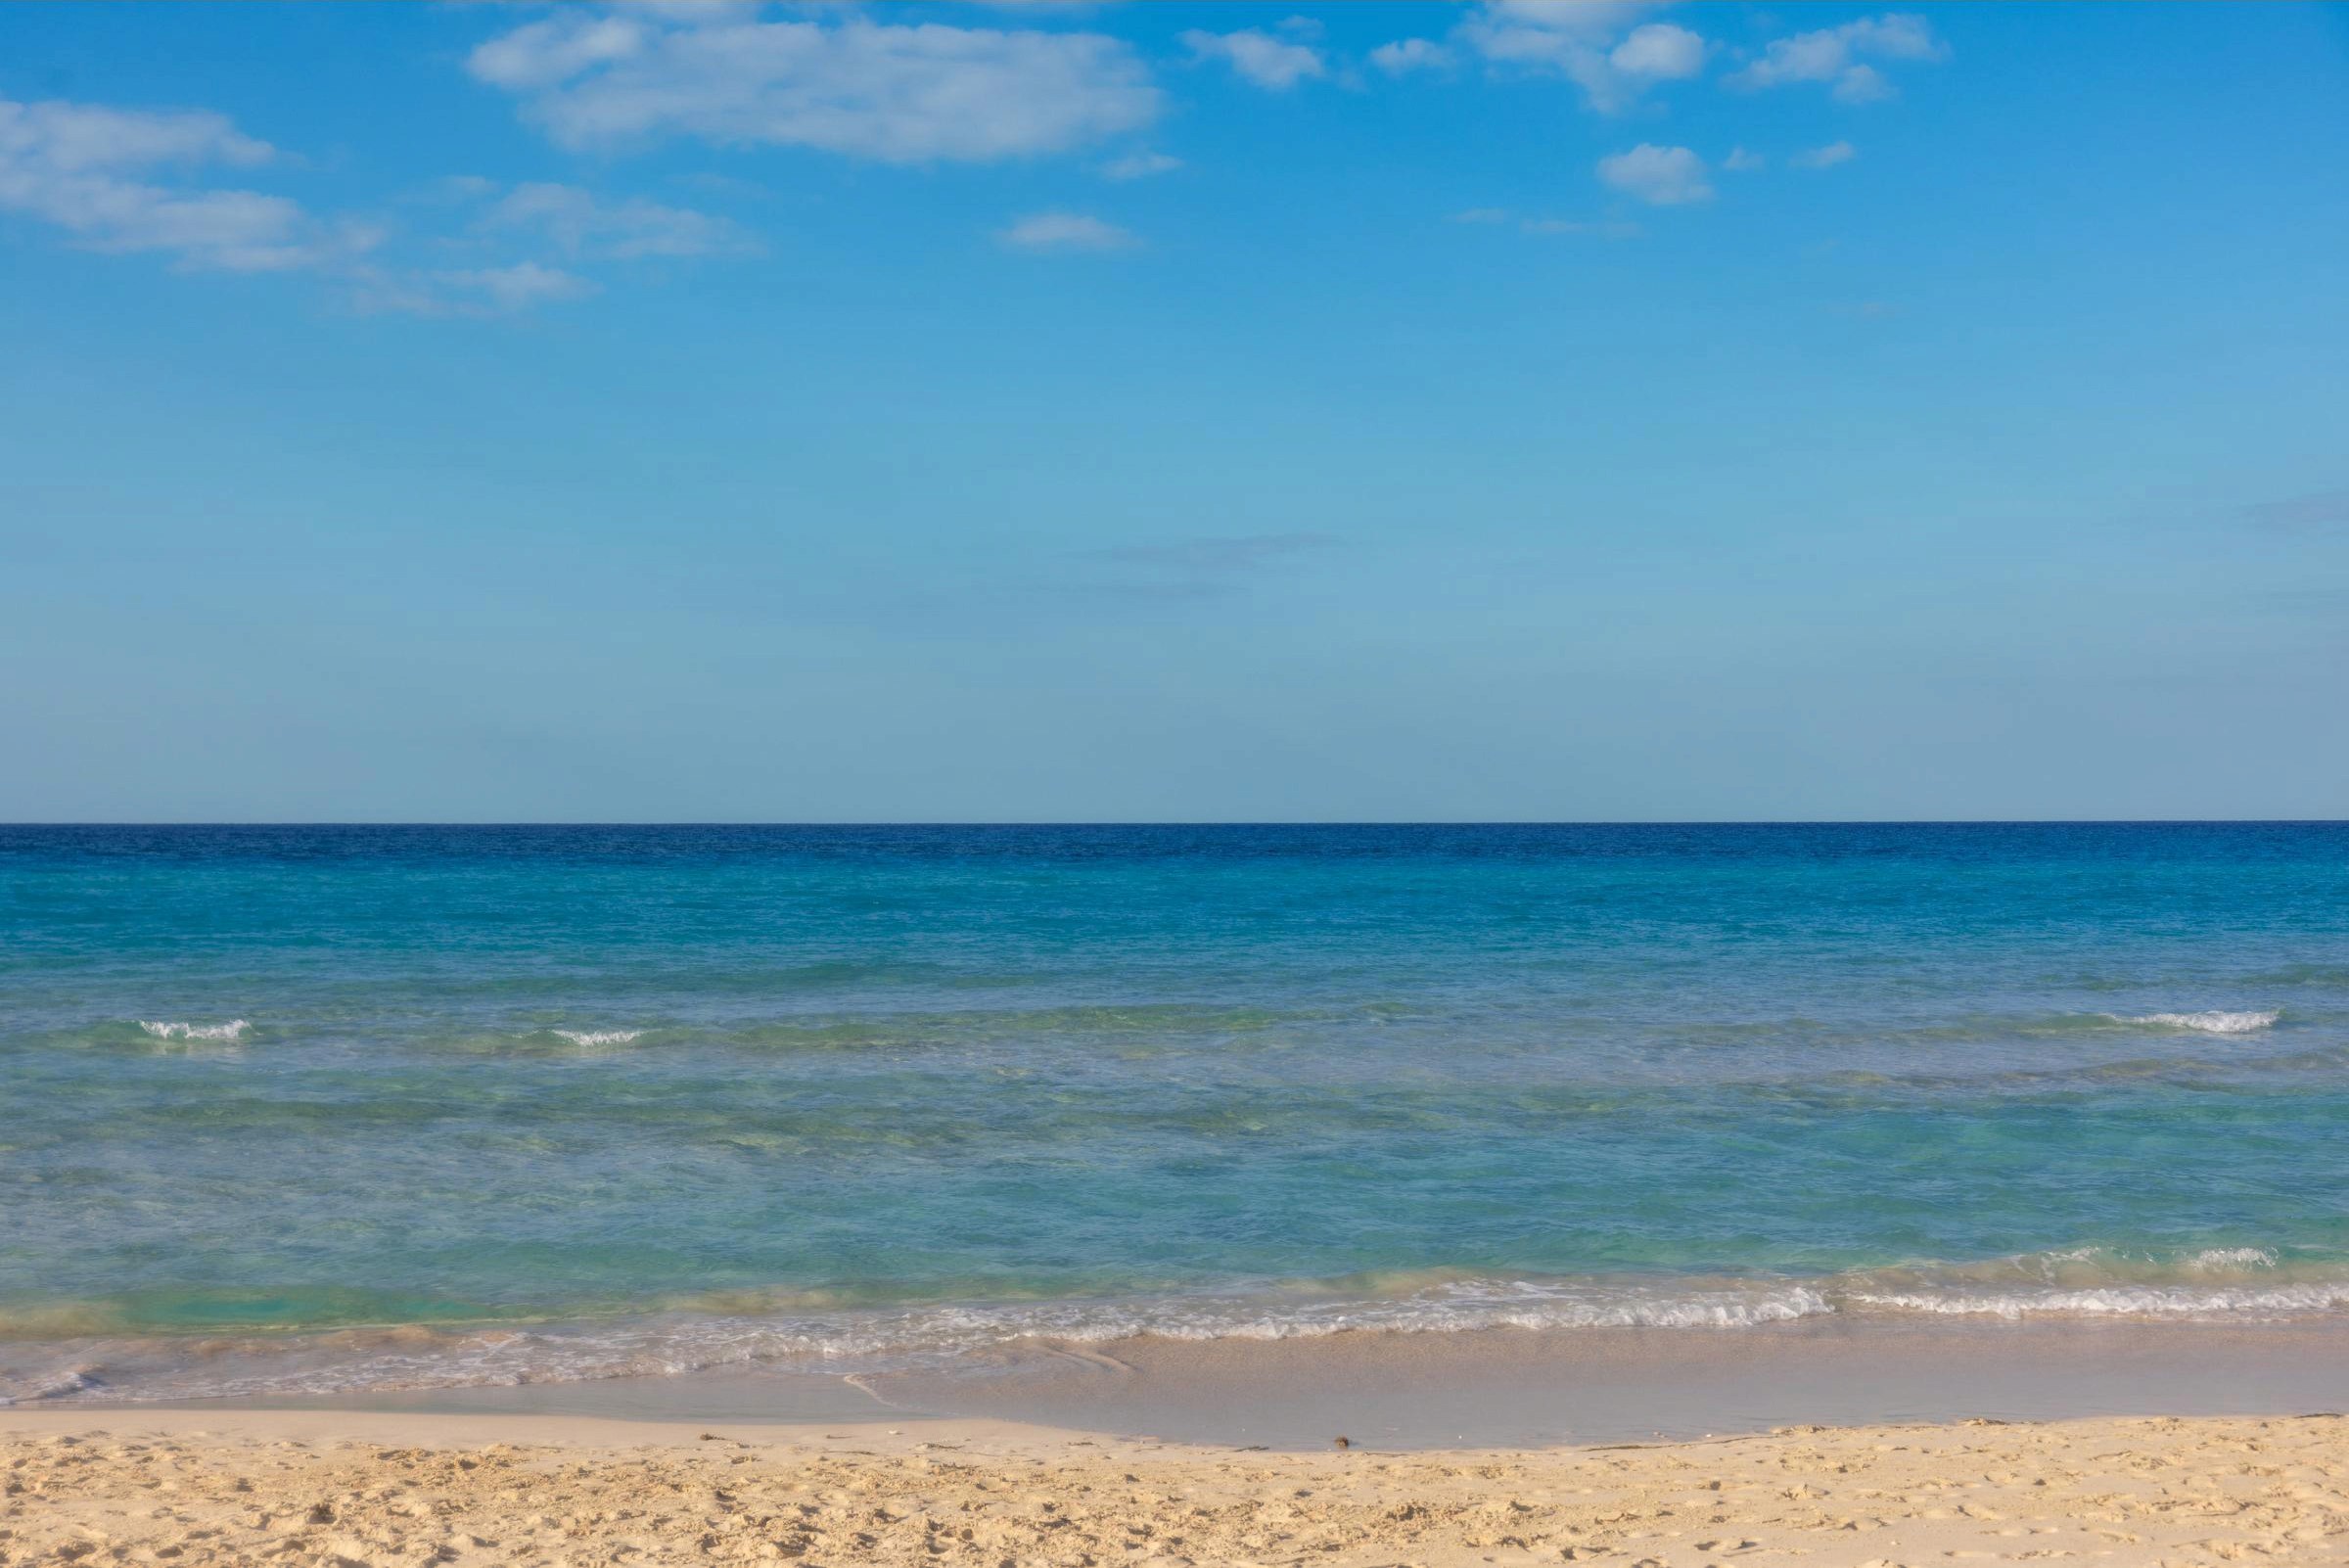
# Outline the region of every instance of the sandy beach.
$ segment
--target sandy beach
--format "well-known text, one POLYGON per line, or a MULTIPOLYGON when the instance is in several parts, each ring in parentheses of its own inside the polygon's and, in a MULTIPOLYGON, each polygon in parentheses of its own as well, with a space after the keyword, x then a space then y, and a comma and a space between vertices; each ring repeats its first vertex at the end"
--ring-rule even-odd
POLYGON ((1392 1453, 1361 1445, 1289 1453, 1109 1439, 1003 1422, 717 1427, 545 1417, 299 1411, 48 1411, 0 1414, 0 1565, 128 1562, 379 1565, 438 1563, 1242 1564, 1778 1563, 1833 1568, 1955 1561, 2151 1564, 2321 1563, 2349 1560, 2349 1421, 2335 1415, 1802 1428, 1708 1442, 1392 1453))
POLYGON ((2349 1568, 2349 4, 984 1, 606 0, 359 5, 0 0, 0 1568, 2349 1568))

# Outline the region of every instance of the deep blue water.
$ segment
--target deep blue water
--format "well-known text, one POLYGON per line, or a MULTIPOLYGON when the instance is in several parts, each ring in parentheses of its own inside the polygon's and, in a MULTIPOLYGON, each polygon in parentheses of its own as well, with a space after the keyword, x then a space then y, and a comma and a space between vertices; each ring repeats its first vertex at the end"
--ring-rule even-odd
POLYGON ((1993 826, 0 828, 0 1395, 566 1376, 760 1359, 833 1364, 977 1349, 1030 1332, 1288 1333, 1344 1325, 1745 1323, 1820 1313, 2146 1313, 2227 1319, 2349 1309, 2349 824, 1993 826))

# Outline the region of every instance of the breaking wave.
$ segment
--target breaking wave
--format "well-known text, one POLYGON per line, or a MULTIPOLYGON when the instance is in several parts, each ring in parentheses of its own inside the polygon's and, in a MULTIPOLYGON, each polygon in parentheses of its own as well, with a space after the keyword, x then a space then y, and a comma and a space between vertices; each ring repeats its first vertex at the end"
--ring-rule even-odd
POLYGON ((2094 1246, 1959 1265, 1923 1265, 1797 1279, 1499 1278, 1430 1271, 1344 1280, 1272 1281, 1245 1291, 1131 1298, 852 1306, 824 1291, 733 1292, 680 1300, 664 1311, 605 1319, 399 1325, 301 1332, 13 1338, 0 1322, 0 1402, 183 1399, 571 1382, 741 1369, 851 1375, 917 1368, 986 1367, 1049 1345, 1101 1345, 1130 1339, 1300 1341, 1350 1333, 1440 1334, 1483 1330, 1751 1330, 1819 1318, 2136 1319, 2238 1323, 2300 1319, 2349 1309, 2349 1268, 2338 1263, 2294 1263, 2266 1248, 2235 1246, 2154 1256, 2094 1246))
POLYGON ((252 1027, 247 1020, 240 1018, 217 1024, 196 1024, 187 1022, 138 1020, 138 1026, 147 1035, 158 1039, 233 1041, 242 1038, 252 1027))
POLYGON ((623 1029, 593 1031, 580 1031, 557 1029, 549 1032, 580 1047, 593 1047, 631 1042, 639 1038, 645 1031, 623 1029))
POLYGON ((340 1394, 370 1390, 519 1385, 685 1374, 733 1367, 844 1375, 983 1362, 1038 1343, 1101 1344, 1146 1336, 1191 1341, 1313 1339, 1349 1331, 1438 1332, 1499 1328, 1562 1330, 1595 1328, 1737 1329, 1833 1312, 1826 1298, 1804 1285, 1735 1286, 1668 1292, 1571 1282, 1460 1280, 1397 1298, 1288 1299, 1284 1293, 1098 1301, 983 1303, 840 1312, 706 1314, 684 1310, 629 1319, 551 1324, 409 1325, 302 1334, 82 1340, 61 1347, 74 1357, 69 1371, 39 1358, 39 1346, 0 1342, 0 1404, 97 1398, 138 1400, 340 1394))
POLYGON ((93 1392, 103 1387, 94 1365, 69 1364, 52 1368, 38 1369, 27 1375, 21 1374, 13 1379, 0 1372, 0 1407, 68 1399, 74 1395, 93 1392))
POLYGON ((2002 1295, 1855 1292, 1845 1299, 1852 1306, 1943 1315, 1992 1316, 2012 1320, 2044 1315, 2224 1318, 2231 1317, 2280 1318, 2326 1312, 2349 1306, 2349 1280, 2261 1289, 2201 1289, 2113 1286, 2088 1290, 2024 1292, 2002 1295))
POLYGON ((2119 1022, 2163 1026, 2218 1034, 2245 1034, 2268 1028, 2278 1021, 2280 1013, 2274 1010, 2208 1010, 2188 1013, 2165 1012, 2119 1018, 2119 1022))

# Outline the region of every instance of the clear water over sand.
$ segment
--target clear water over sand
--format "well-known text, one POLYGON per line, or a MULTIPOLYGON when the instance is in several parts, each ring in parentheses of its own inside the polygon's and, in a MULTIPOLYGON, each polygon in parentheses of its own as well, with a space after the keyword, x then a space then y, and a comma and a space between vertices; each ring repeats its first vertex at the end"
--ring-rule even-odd
POLYGON ((1417 1337, 1500 1328, 1737 1337, 1815 1323, 2329 1325, 2349 1305, 2349 828, 2327 825, 2102 827, 727 829, 0 829, 0 1395, 19 1401, 294 1395, 669 1376, 741 1368, 889 1378, 952 1375, 1036 1346, 1242 1345, 1373 1327, 1417 1337))

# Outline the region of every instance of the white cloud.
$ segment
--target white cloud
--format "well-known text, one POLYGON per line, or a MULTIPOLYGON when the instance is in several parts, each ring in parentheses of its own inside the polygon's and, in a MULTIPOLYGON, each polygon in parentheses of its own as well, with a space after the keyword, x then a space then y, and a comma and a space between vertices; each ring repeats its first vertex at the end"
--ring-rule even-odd
POLYGON ((1677 79, 1694 76, 1701 70, 1706 47, 1702 38, 1694 32, 1672 23, 1655 23, 1636 27, 1608 54, 1608 63, 1614 70, 1627 76, 1653 79, 1677 79))
POLYGON ((1103 252, 1133 248, 1140 241, 1129 231, 1088 215, 1063 211, 1052 211, 1027 215, 999 232, 996 237, 1001 244, 1014 249, 1035 252, 1103 252))
POLYGON ((1694 76, 1702 69, 1705 41, 1691 30, 1665 22, 1632 25, 1649 6, 1613 0, 1490 0, 1457 27, 1456 36, 1496 69, 1555 72, 1577 83, 1593 111, 1610 115, 1628 110, 1647 87, 1657 81, 1694 76))
POLYGON ((1326 65, 1319 51, 1306 44, 1283 40, 1258 29, 1244 29, 1223 35, 1191 28, 1179 36, 1197 60, 1223 59, 1245 79, 1269 90, 1286 90, 1301 80, 1326 75, 1326 65))
POLYGON ((278 157, 269 145, 239 133, 225 116, 202 111, 149 112, 55 101, 30 103, 0 99, 0 208, 55 225, 95 250, 170 253, 183 266, 234 271, 280 271, 318 266, 358 254, 379 238, 363 226, 322 224, 292 199, 247 190, 158 183, 172 172, 216 164, 253 168, 278 157))
POLYGON ((199 183, 206 168, 222 165, 250 168, 280 161, 282 156, 217 115, 199 111, 151 112, 56 102, 27 104, 0 98, 0 209, 51 223, 92 249, 168 254, 183 267, 251 272, 308 270, 335 282, 355 309, 444 316, 494 316, 595 294, 597 284, 545 258, 680 256, 755 251, 757 242, 723 217, 639 199, 603 199, 579 187, 548 183, 504 187, 477 175, 437 181, 430 189, 439 204, 461 204, 474 214, 465 245, 503 263, 435 270, 377 259, 387 234, 351 221, 325 222, 289 198, 199 183))
POLYGON ((1451 215, 1450 221, 1470 224, 1494 224, 1507 221, 1510 215, 1506 208, 1475 208, 1461 210, 1451 215))
POLYGON ((494 195, 500 188, 498 182, 482 175, 467 174, 446 176, 432 182, 426 191, 431 198, 463 201, 484 198, 494 195))
POLYGON ((1428 38, 1407 38, 1387 43, 1371 50, 1368 57, 1371 64, 1391 75, 1400 76, 1416 70, 1441 69, 1451 65, 1452 58, 1451 51, 1428 38))
POLYGON ((767 0, 604 0, 614 11, 670 18, 685 18, 697 21, 715 21, 754 15, 765 6, 767 0))
POLYGON ((1773 41, 1760 59, 1725 78, 1729 85, 1761 90, 1798 83, 1829 83, 1836 99, 1856 104, 1893 97, 1896 89, 1869 61, 1938 61, 1950 53, 1922 16, 1888 13, 1773 41))
POLYGON ((579 187, 553 183, 524 183, 497 199, 483 215, 481 224, 485 230, 533 233, 542 236, 567 254, 627 259, 655 256, 679 257, 756 252, 758 243, 729 220, 693 209, 667 206, 636 198, 608 202, 579 187))
POLYGON ((1143 127, 1158 116, 1162 97, 1125 42, 1094 33, 877 23, 852 15, 844 21, 759 21, 755 14, 720 12, 714 21, 653 7, 627 16, 574 9, 532 22, 480 45, 468 62, 476 77, 521 95, 527 115, 566 148, 601 147, 663 134, 687 134, 724 145, 792 144, 888 161, 985 161, 1056 152, 1143 127))
POLYGON ((1641 15, 1656 8, 1663 0, 1487 0, 1484 11, 1506 22, 1592 37, 1612 35, 1641 15))
POLYGON ((1113 180, 1129 181, 1174 171, 1183 166, 1182 159, 1157 152, 1145 151, 1128 155, 1109 161, 1100 166, 1101 175, 1113 180))
POLYGON ((1709 200, 1714 194, 1703 160, 1688 148, 1642 143, 1629 151, 1598 160, 1597 174, 1607 184, 1651 205, 1677 206, 1709 200))
POLYGON ((1839 141, 1796 154, 1789 161, 1794 166, 1809 169, 1826 169, 1851 161, 1857 157, 1857 149, 1848 141, 1839 141))
POLYGON ((601 292, 596 284, 570 272, 530 260, 504 266, 458 269, 393 271, 374 266, 357 269, 351 277, 350 304, 363 314, 394 313, 439 318, 512 315, 543 304, 582 299, 601 292))
POLYGON ((1763 156, 1739 146, 1734 148, 1723 161, 1722 167, 1727 171, 1743 172, 1761 169, 1767 161, 1763 156))
POLYGON ((575 11, 532 23, 478 46, 469 57, 468 68, 478 79, 518 92, 549 88, 599 66, 629 60, 645 51, 656 30, 652 23, 622 16, 599 16, 575 11))
POLYGON ((1837 78, 1830 95, 1843 103, 1858 104, 1885 101, 1897 96, 1897 91, 1886 77, 1874 67, 1863 64, 1847 67, 1837 78))
POLYGON ((249 167, 270 162, 279 156, 271 146, 238 132, 225 116, 206 111, 125 111, 103 106, 52 101, 28 104, 0 99, 0 154, 13 161, 34 160, 63 172, 109 170, 167 163, 198 164, 214 161, 249 167))
POLYGON ((528 261, 503 267, 439 272, 434 275, 436 280, 463 294, 476 295, 499 312, 513 312, 542 303, 578 299, 597 292, 596 286, 574 274, 534 262, 528 261))

